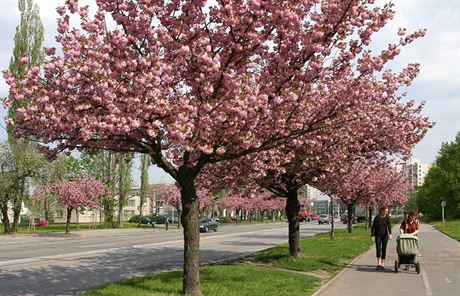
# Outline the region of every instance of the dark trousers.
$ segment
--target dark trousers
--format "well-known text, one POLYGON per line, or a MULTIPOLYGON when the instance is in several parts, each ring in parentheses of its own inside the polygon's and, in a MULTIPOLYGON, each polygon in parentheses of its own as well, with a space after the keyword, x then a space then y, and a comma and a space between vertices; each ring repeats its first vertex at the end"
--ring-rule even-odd
POLYGON ((376 253, 376 257, 378 258, 385 259, 386 257, 386 249, 388 241, 388 235, 377 235, 376 237, 375 235, 376 253))

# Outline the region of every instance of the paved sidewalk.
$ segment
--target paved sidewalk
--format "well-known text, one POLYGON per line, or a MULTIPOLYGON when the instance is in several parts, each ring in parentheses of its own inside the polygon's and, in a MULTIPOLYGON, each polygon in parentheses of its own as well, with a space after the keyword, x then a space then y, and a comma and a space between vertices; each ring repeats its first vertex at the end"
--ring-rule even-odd
POLYGON ((396 250, 396 237, 400 226, 396 224, 393 230, 394 238, 388 242, 386 266, 384 271, 376 270, 375 246, 373 246, 334 279, 318 291, 314 296, 329 296, 373 295, 436 296, 460 295, 460 243, 438 231, 428 224, 422 224, 419 239, 421 253, 419 260, 421 267, 421 271, 418 275, 414 269, 407 271, 401 270, 396 274, 394 270, 394 262, 397 257, 396 250))

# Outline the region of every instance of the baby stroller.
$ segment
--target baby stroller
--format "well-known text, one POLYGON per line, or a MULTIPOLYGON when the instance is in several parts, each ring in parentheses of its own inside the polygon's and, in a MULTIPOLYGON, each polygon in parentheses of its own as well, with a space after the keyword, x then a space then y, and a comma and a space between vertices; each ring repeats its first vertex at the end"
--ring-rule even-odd
POLYGON ((417 236, 410 234, 402 234, 397 237, 396 242, 396 247, 398 258, 395 262, 395 271, 397 274, 401 264, 405 264, 407 266, 411 267, 415 267, 416 272, 419 274, 420 272, 420 264, 417 260, 417 256, 419 253, 418 239, 417 236))

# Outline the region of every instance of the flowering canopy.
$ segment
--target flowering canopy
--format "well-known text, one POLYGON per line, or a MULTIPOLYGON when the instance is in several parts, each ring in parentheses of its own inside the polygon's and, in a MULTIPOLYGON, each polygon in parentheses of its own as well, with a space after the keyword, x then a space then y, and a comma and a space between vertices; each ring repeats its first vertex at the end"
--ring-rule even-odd
MULTIPOLYGON (((159 192, 161 199, 165 204, 173 207, 177 210, 182 211, 182 203, 180 190, 180 186, 176 183, 174 184, 166 184, 160 188, 159 192)), ((199 189, 197 194, 199 201, 199 206, 201 210, 207 209, 215 204, 215 200, 212 196, 208 191, 203 189, 199 189)))
POLYGON ((384 205, 389 206, 401 205, 406 201, 409 185, 406 179, 393 167, 387 162, 381 162, 373 160, 359 160, 348 165, 343 172, 338 172, 334 174, 330 174, 323 180, 319 181, 314 185, 321 190, 330 193, 346 205, 352 204, 370 206, 384 205))
POLYGON ((58 183, 53 186, 53 190, 59 197, 59 203, 65 207, 73 209, 81 207, 97 208, 100 206, 100 202, 99 198, 106 193, 106 189, 104 184, 97 180, 93 180, 85 178, 77 178, 76 180, 70 181, 66 181, 58 183))
MULTIPOLYGON (((78 7, 78 0, 67 0, 65 6, 59 8, 58 38, 63 50, 63 57, 54 56, 54 48, 46 51, 52 56, 45 62, 42 75, 38 67, 31 68, 23 80, 17 81, 7 71, 5 78, 10 87, 10 95, 6 102, 7 107, 14 100, 22 103, 9 125, 15 124, 17 136, 33 136, 44 143, 59 142, 51 152, 77 148, 99 148, 147 153, 172 174, 170 165, 159 151, 164 151, 175 167, 185 163, 200 164, 238 156, 254 150, 262 150, 297 137, 314 129, 339 123, 331 119, 342 112, 358 115, 364 99, 369 104, 374 105, 372 98, 393 97, 395 85, 407 84, 418 70, 417 65, 411 65, 398 76, 386 71, 383 84, 371 78, 357 81, 356 77, 367 78, 400 52, 396 43, 375 57, 362 48, 370 42, 372 34, 380 29, 392 16, 391 6, 367 8, 368 1, 322 1, 319 9, 317 1, 220 1, 204 10, 207 1, 171 1, 161 4, 155 1, 97 0, 98 9, 93 18, 88 15, 88 7, 78 7), (81 29, 72 29, 69 24, 71 14, 81 18, 81 29), (108 31, 105 18, 110 13, 117 26, 108 31)), ((423 35, 423 30, 410 35, 401 30, 401 45, 423 35)), ((388 109, 389 113, 400 111, 388 109)))

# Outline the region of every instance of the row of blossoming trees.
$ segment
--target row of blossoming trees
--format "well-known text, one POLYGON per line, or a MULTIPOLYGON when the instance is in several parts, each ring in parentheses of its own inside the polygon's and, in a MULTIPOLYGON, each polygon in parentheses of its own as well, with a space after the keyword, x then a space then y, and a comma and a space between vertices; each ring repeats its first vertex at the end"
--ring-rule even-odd
MULTIPOLYGON (((181 221, 184 227, 184 267, 183 294, 201 295, 199 280, 199 187, 213 191, 225 187, 241 193, 242 188, 262 188, 284 199, 289 223, 290 253, 295 256, 300 254, 297 212, 299 208, 298 191, 304 185, 319 182, 322 190, 348 200, 348 192, 355 192, 344 180, 353 164, 369 159, 383 167, 381 155, 408 155, 412 147, 421 140, 431 123, 420 114, 422 107, 406 100, 400 90, 409 85, 419 72, 419 64, 410 64, 397 73, 388 69, 388 62, 397 57, 403 47, 425 34, 424 29, 411 33, 400 28, 397 39, 379 52, 370 50, 371 38, 394 16, 393 5, 376 6, 373 0, 254 0, 242 1, 222 0, 212 1, 96 0, 97 9, 94 15, 89 15, 89 8, 80 6, 78 0, 68 0, 59 9, 58 38, 63 54, 56 56, 54 47, 47 50, 48 57, 42 68, 30 67, 22 79, 16 79, 6 71, 5 78, 11 90, 4 104, 20 106, 7 124, 14 129, 16 137, 32 137, 42 143, 42 152, 51 159, 61 152, 76 149, 93 151, 108 150, 149 154, 154 163, 175 179, 181 192, 181 221), (70 24, 74 18, 81 25, 75 29, 70 24)), ((374 197, 379 190, 369 190, 374 197)))
MULTIPOLYGON (((262 193, 264 192, 243 193, 233 192, 229 194, 225 194, 222 198, 216 198, 207 190, 198 190, 197 195, 199 199, 199 208, 203 215, 208 214, 205 212, 212 212, 213 215, 215 207, 234 213, 237 223, 240 216, 244 212, 250 220, 254 213, 262 213, 262 220, 265 216, 265 213, 270 213, 271 218, 275 218, 275 213, 283 210, 285 206, 285 203, 283 199, 278 198, 272 194, 262 193)), ((159 191, 159 195, 163 204, 172 207, 177 211, 180 217, 182 210, 180 187, 178 184, 168 184, 161 187, 159 191)), ((178 227, 180 227, 180 223, 178 223, 178 227)))

